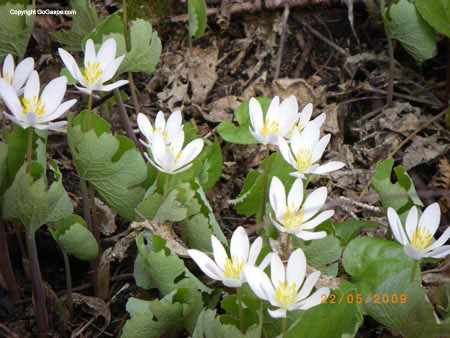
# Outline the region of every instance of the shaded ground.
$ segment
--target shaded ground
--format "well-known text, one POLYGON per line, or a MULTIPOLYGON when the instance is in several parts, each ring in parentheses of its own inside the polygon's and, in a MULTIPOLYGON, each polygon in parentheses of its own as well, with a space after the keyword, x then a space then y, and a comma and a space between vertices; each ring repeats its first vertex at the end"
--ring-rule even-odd
MULTIPOLYGON (((227 29, 220 28, 214 17, 210 17, 206 34, 193 42, 192 56, 189 57, 186 24, 162 20, 155 26, 163 43, 162 59, 153 75, 137 74, 135 78, 143 111, 154 117, 159 110, 166 112, 181 107, 186 121, 193 118, 202 135, 213 138, 219 121, 233 118, 232 112, 243 101, 253 96, 296 95, 301 108, 308 102, 314 102, 314 117, 323 111, 328 113, 324 131, 333 135, 325 158, 344 161, 347 167, 319 180, 321 185, 326 185, 336 210, 335 224, 347 218, 369 218, 385 222, 383 212, 370 206, 379 206, 376 196, 366 190, 377 161, 388 157, 405 138, 442 110, 445 85, 445 41, 438 42, 438 55, 419 68, 400 46, 395 49, 396 67, 395 89, 398 94, 392 107, 384 107, 388 67, 387 44, 380 16, 369 17, 364 7, 354 9, 354 24, 357 40, 349 24, 347 7, 323 7, 291 10, 279 78, 273 79, 282 25, 281 10, 234 14, 227 29), (311 33, 311 28, 341 48, 336 47, 311 33), (360 205, 343 201, 340 196, 364 203, 360 205), (365 198, 358 199, 364 191, 365 198)), ((129 296, 140 294, 132 278, 135 247, 127 225, 119 217, 109 216, 110 228, 104 229, 103 248, 111 247, 119 242, 125 245, 121 259, 112 260, 111 300, 106 305, 86 296, 92 296, 93 292, 88 273, 90 264, 72 260, 74 290, 81 294, 75 317, 71 322, 58 317, 57 296, 61 296, 65 288, 63 259, 50 236, 42 227, 37 236, 42 275, 53 294, 49 303, 55 305, 49 312, 60 333, 80 331, 80 337, 116 336, 127 318, 125 303, 129 296), (105 318, 112 318, 105 327, 105 318)), ((445 190, 450 188, 450 169, 448 154, 450 135, 442 120, 438 120, 420 132, 393 154, 397 163, 406 167, 426 205, 438 200, 444 213, 442 224, 449 224, 448 212, 450 201, 444 197, 421 193, 426 189, 445 190)), ((259 166, 263 153, 259 146, 230 145, 223 142, 224 167, 222 178, 208 195, 226 236, 239 224, 251 229, 254 221, 236 214, 227 201, 238 196, 248 170, 259 166)), ((31 286, 23 271, 20 252, 13 230, 9 229, 10 246, 15 270, 24 300, 14 308, 7 294, 0 290, 0 321, 20 337, 30 336, 34 322, 31 300, 31 286)), ((40 17, 29 51, 40 62, 38 67, 43 82, 57 75, 61 66, 55 43, 48 39, 48 32, 59 27, 61 18, 40 17)), ((62 170, 66 188, 77 205, 77 213, 81 214, 78 182, 63 135, 52 134, 49 138, 49 156, 56 159, 62 170)), ((376 337, 392 334, 367 317, 360 331, 360 337, 376 337)), ((112 104, 112 122, 117 132, 122 132, 117 108, 112 104)), ((450 278, 448 268, 440 278, 450 278)), ((129 109, 131 120, 136 121, 136 115, 129 109)), ((13 336, 1 330, 0 334, 6 337, 13 336)), ((79 97, 72 89, 69 96, 79 97)), ((110 7, 101 10, 114 10, 110 7)))

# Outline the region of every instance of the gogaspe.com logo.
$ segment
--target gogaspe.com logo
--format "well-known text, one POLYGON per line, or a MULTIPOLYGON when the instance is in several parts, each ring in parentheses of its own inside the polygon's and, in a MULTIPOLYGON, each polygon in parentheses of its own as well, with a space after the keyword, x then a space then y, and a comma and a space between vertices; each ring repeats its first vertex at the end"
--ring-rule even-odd
POLYGON ((11 9, 10 12, 11 15, 23 16, 40 15, 76 15, 76 10, 70 10, 50 9, 29 9, 23 10, 11 9))

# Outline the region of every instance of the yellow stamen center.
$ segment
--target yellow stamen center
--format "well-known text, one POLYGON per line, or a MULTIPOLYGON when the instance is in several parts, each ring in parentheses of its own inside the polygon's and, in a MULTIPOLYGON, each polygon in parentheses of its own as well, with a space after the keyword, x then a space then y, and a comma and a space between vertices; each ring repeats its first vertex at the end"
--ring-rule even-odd
POLYGON ((33 113, 37 114, 38 118, 42 117, 45 111, 45 105, 40 97, 39 100, 35 95, 32 100, 28 100, 25 98, 22 99, 23 113, 25 115, 30 112, 35 112, 33 113))
POLYGON ((284 215, 284 225, 289 229, 297 229, 301 226, 304 215, 304 212, 302 207, 301 209, 297 210, 296 211, 293 204, 290 209, 288 205, 287 208, 286 212, 284 215))
POLYGON ((294 131, 294 129, 298 129, 299 133, 302 130, 303 126, 299 121, 297 124, 293 125, 289 131, 288 135, 290 136, 288 137, 292 137, 292 135, 294 131))
POLYGON ((276 290, 276 296, 281 306, 285 307, 289 307, 290 305, 294 304, 297 296, 297 288, 295 282, 290 285, 288 285, 286 281, 286 283, 281 282, 276 290))
MULTIPOLYGON (((11 84, 13 79, 13 76, 8 74, 8 72, 5 72, 3 77, 7 82, 11 84)), ((0 76, 1 78, 1 73, 0 76)))
POLYGON ((177 162, 181 156, 181 152, 175 152, 175 149, 172 147, 167 147, 165 151, 167 153, 171 152, 170 153, 174 156, 174 164, 175 166, 177 162))
POLYGON ((243 260, 239 260, 239 257, 235 256, 233 256, 231 260, 227 257, 226 263, 224 267, 224 275, 229 278, 232 279, 240 280, 240 275, 244 265, 244 261, 243 260))
POLYGON ((431 233, 426 228, 422 227, 417 229, 417 230, 413 235, 412 241, 411 244, 414 248, 421 252, 425 251, 428 246, 430 245, 431 241, 431 233))
POLYGON ((302 173, 312 165, 312 155, 310 150, 308 149, 300 149, 297 153, 295 157, 296 162, 297 166, 297 170, 302 173))
POLYGON ((158 127, 155 127, 155 132, 160 132, 162 135, 164 140, 166 140, 168 136, 168 131, 166 130, 165 132, 162 128, 158 127))
POLYGON ((279 133, 279 124, 277 121, 271 120, 266 120, 264 124, 262 129, 262 133, 263 137, 267 137, 268 134, 272 134, 275 135, 279 133))
POLYGON ((83 78, 88 85, 92 85, 98 81, 100 77, 103 73, 103 71, 101 68, 99 63, 95 63, 87 62, 87 66, 84 71, 84 75, 83 78))

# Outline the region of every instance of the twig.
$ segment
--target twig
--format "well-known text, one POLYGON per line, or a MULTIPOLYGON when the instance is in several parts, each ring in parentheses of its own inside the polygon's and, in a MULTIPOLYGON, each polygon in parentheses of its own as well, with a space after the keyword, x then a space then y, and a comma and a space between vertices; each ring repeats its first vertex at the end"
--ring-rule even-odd
POLYGON ((280 69, 283 51, 285 39, 286 39, 287 25, 288 20, 290 11, 288 1, 283 1, 285 2, 283 14, 282 19, 282 28, 279 45, 278 53, 276 63, 274 78, 274 80, 277 80, 279 76, 280 69))
POLYGON ((11 331, 11 330, 1 323, 0 324, 0 328, 4 330, 8 335, 9 338, 21 338, 18 335, 11 331))
POLYGON ((391 37, 388 34, 387 39, 388 43, 389 59, 389 74, 387 91, 386 98, 386 105, 390 106, 392 103, 394 91, 394 68, 395 64, 394 53, 394 43, 391 37))
MULTIPOLYGON (((395 97, 402 98, 407 100, 424 104, 439 108, 443 106, 441 102, 434 102, 423 99, 417 98, 417 97, 405 94, 397 93, 394 92, 393 95, 395 97)), ((370 92, 386 95, 387 95, 387 91, 381 89, 375 88, 369 85, 370 86, 365 86, 364 85, 363 90, 370 92)))

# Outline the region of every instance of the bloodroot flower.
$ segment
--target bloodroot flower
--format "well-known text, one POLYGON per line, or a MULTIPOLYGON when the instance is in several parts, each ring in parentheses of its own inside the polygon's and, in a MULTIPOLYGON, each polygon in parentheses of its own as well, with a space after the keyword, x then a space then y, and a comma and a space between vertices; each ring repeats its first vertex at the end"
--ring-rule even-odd
POLYGON ((448 227, 438 240, 434 241, 434 235, 439 226, 441 213, 440 208, 438 203, 433 203, 425 209, 419 220, 418 215, 418 211, 415 206, 410 209, 405 222, 406 228, 406 234, 398 215, 393 208, 388 208, 387 214, 388 220, 394 236, 397 241, 404 246, 404 253, 417 261, 424 257, 441 258, 445 257, 450 254, 450 245, 444 245, 450 237, 450 227, 448 227))
POLYGON ((91 95, 93 91, 110 91, 128 83, 128 80, 120 80, 114 83, 105 86, 104 83, 110 80, 116 73, 125 56, 125 54, 115 59, 116 49, 116 43, 114 38, 110 38, 102 44, 97 54, 96 53, 94 43, 92 39, 87 40, 85 47, 84 66, 83 74, 80 70, 74 58, 68 52, 61 48, 58 49, 59 54, 63 62, 70 73, 81 85, 83 87, 75 86, 77 89, 86 94, 91 95))
POLYGON ((322 126, 325 121, 326 117, 326 114, 324 113, 321 114, 311 121, 311 118, 313 110, 313 105, 309 102, 303 109, 300 113, 300 117, 298 121, 291 129, 286 137, 289 140, 292 136, 294 129, 298 129, 300 133, 308 124, 312 122, 317 124, 316 125, 320 128, 322 126))
POLYGON ((303 183, 301 179, 297 179, 290 190, 286 202, 286 195, 284 186, 278 177, 274 176, 271 182, 269 196, 271 206, 275 213, 275 217, 270 215, 271 220, 275 227, 281 232, 286 232, 304 240, 320 239, 326 236, 326 231, 313 232, 314 228, 334 215, 334 210, 327 210, 314 217, 323 206, 327 197, 327 191, 325 187, 318 188, 310 194, 302 205, 303 199, 303 183))
POLYGON ((24 129, 31 127, 39 129, 52 129, 56 130, 67 123, 65 121, 55 122, 51 122, 59 117, 75 104, 75 99, 61 103, 65 94, 67 81, 66 77, 62 76, 50 81, 40 95, 40 83, 37 71, 33 71, 29 77, 24 90, 24 96, 21 103, 13 86, 3 79, 0 79, 0 93, 6 105, 13 115, 6 113, 4 114, 15 123, 19 125, 24 129))
POLYGON ((149 143, 147 143, 141 140, 141 143, 148 147, 152 144, 153 135, 158 132, 162 134, 164 140, 166 145, 170 144, 174 138, 183 128, 181 112, 177 111, 173 112, 169 117, 166 124, 163 112, 159 111, 156 117, 155 122, 155 126, 154 129, 147 116, 141 113, 138 114, 137 119, 138 126, 141 132, 145 137, 149 143))
MULTIPOLYGON (((262 246, 262 238, 258 237, 250 247, 247 233, 243 227, 238 227, 234 232, 232 236, 230 245, 231 259, 228 256, 223 246, 215 236, 211 234, 211 240, 214 257, 214 261, 204 253, 194 249, 188 250, 188 252, 191 257, 205 274, 212 279, 220 281, 227 287, 240 287, 246 280, 243 271, 244 267, 254 266, 261 250, 262 246)), ((268 265, 272 254, 268 254, 263 260, 259 267, 263 269, 268 265)))
POLYGON ((297 101, 295 97, 291 96, 287 98, 280 103, 280 98, 276 95, 271 102, 264 120, 261 104, 254 98, 251 98, 249 104, 249 114, 251 123, 253 130, 250 127, 250 132, 257 141, 263 144, 277 144, 278 136, 285 137, 299 118, 298 107, 297 101))
POLYGON ((244 272, 249 286, 258 297, 269 302, 273 306, 279 308, 275 310, 268 310, 269 314, 274 318, 286 318, 287 311, 300 310, 306 310, 320 304, 323 298, 327 298, 330 292, 329 288, 325 287, 318 289, 310 296, 312 290, 320 276, 320 272, 317 271, 309 275, 305 281, 306 267, 306 259, 302 250, 298 248, 289 257, 286 270, 280 258, 276 253, 272 255, 270 264, 271 272, 271 280, 261 269, 251 266, 244 267, 244 272))
POLYGON ((2 73, 0 73, 0 78, 2 78, 12 85, 18 96, 23 95, 23 87, 34 68, 34 62, 33 58, 29 57, 25 59, 18 64, 16 68, 15 67, 13 58, 11 54, 8 54, 5 59, 3 65, 2 73))

